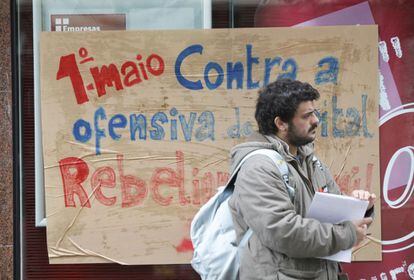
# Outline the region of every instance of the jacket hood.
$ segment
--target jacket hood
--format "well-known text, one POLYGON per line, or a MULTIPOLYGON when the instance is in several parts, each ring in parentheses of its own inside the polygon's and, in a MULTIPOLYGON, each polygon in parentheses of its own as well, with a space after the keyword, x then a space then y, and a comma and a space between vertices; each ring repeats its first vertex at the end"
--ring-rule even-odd
MULTIPOLYGON (((281 139, 274 135, 263 135, 255 131, 247 140, 245 143, 239 144, 233 147, 230 152, 231 156, 231 163, 230 172, 232 173, 237 166, 240 161, 248 154, 256 150, 261 149, 272 149, 277 151, 286 161, 290 161, 295 160, 294 156, 289 153, 289 148, 287 144, 281 139)), ((313 142, 298 148, 298 154, 306 158, 311 155, 313 155, 314 150, 314 146, 313 142)))

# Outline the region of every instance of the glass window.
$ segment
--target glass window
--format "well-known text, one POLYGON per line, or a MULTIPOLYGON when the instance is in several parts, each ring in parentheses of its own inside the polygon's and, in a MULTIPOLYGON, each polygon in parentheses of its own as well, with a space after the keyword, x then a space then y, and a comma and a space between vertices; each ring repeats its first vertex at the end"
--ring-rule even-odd
POLYGON ((41 31, 72 32, 110 30, 161 29, 230 28, 230 3, 226 1, 194 0, 182 0, 166 1, 162 0, 148 1, 86 1, 72 0, 68 1, 38 0, 31 1, 17 1, 17 18, 19 22, 18 39, 18 44, 20 51, 19 59, 21 114, 22 168, 22 181, 21 185, 22 205, 22 253, 20 257, 22 269, 22 279, 36 279, 72 277, 78 279, 101 279, 105 278, 116 279, 141 279, 196 279, 197 275, 192 269, 190 265, 138 266, 123 266, 115 264, 59 265, 49 265, 47 254, 43 181, 43 170, 41 144, 40 110, 39 103, 39 36, 41 31))
MULTIPOLYGON (((368 5, 375 23, 379 25, 380 37, 379 47, 380 59, 386 70, 380 69, 380 101, 381 155, 382 179, 393 154, 397 156, 385 189, 390 195, 382 205, 383 233, 385 242, 383 262, 352 264, 352 270, 346 265, 345 270, 349 271, 351 279, 382 277, 382 271, 389 271, 388 278, 394 277, 399 265, 394 265, 395 259, 404 264, 404 274, 409 274, 414 263, 412 251, 412 234, 414 226, 409 222, 413 207, 411 202, 396 209, 389 198, 402 196, 409 187, 410 156, 413 136, 412 123, 412 105, 414 101, 413 89, 414 53, 412 46, 414 25, 414 1, 375 1, 349 0, 337 1, 315 0, 284 1, 276 0, 160 0, 148 1, 130 0, 126 1, 70 0, 66 1, 50 0, 18 0, 19 35, 18 44, 20 51, 19 68, 22 157, 22 245, 21 265, 24 279, 57 279, 61 278, 92 279, 199 279, 190 265, 165 265, 123 266, 116 264, 49 265, 47 255, 45 219, 43 183, 39 97, 39 35, 41 31, 72 32, 110 30, 158 29, 227 28, 270 27, 285 27, 300 24, 317 25, 322 16, 331 15, 331 24, 342 24, 337 13, 358 5, 368 5), (395 137, 395 131, 399 131, 399 137, 395 137)), ((345 20, 352 20, 361 15, 355 12, 345 20)))

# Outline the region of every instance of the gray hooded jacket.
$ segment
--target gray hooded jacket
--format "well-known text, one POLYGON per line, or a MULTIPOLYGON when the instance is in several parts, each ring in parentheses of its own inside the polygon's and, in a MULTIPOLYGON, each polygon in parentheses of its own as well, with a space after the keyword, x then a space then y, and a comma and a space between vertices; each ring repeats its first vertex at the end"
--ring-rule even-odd
POLYGON ((321 223, 317 220, 305 218, 307 210, 316 191, 320 188, 325 187, 329 193, 340 194, 339 189, 325 165, 313 160, 313 144, 309 144, 298 149, 299 160, 289 154, 287 144, 275 136, 264 136, 257 133, 247 142, 234 147, 231 153, 233 170, 247 153, 264 148, 277 150, 287 162, 289 170, 289 185, 295 189, 295 195, 292 203, 279 170, 269 158, 263 155, 254 155, 243 164, 238 174, 235 184, 235 189, 229 203, 237 236, 238 243, 249 227, 254 232, 241 253, 240 279, 277 279, 281 280, 304 279, 338 279, 338 263, 316 258, 330 255, 342 250, 351 248, 356 241, 356 231, 354 225, 349 221, 339 224, 321 223))

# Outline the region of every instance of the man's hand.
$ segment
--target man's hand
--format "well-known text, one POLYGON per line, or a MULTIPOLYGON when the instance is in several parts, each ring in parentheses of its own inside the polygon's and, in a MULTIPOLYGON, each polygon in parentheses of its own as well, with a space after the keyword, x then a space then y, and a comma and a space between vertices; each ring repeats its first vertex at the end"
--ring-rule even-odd
POLYGON ((358 220, 352 221, 356 229, 356 233, 357 237, 356 243, 353 245, 356 246, 362 242, 365 238, 367 233, 367 229, 370 224, 372 223, 373 219, 370 217, 366 218, 361 219, 363 220, 358 220))
POLYGON ((369 193, 368 191, 360 190, 353 190, 351 194, 352 197, 362 200, 367 200, 369 203, 367 209, 368 210, 372 208, 373 207, 376 200, 376 195, 373 193, 369 193))

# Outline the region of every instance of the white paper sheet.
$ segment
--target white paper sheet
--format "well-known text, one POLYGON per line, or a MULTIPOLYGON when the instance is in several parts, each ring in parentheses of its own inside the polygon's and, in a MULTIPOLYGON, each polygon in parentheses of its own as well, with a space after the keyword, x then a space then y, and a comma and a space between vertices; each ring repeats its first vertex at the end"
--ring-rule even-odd
MULTIPOLYGON (((317 192, 311 204, 307 214, 307 218, 313 218, 325 223, 330 223, 334 224, 346 221, 358 220, 363 218, 365 214, 368 205, 368 201, 364 201, 347 196, 336 195, 327 193, 317 192)), ((322 258, 325 259, 341 262, 351 262, 352 254, 352 249, 347 249, 330 256, 324 257, 322 258)))

